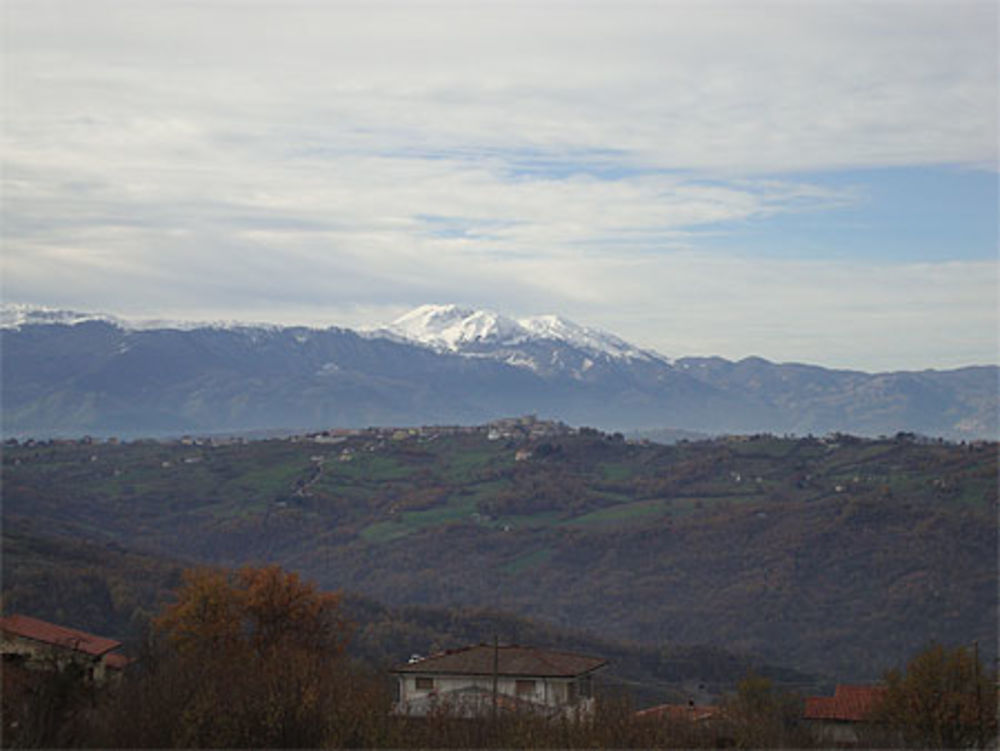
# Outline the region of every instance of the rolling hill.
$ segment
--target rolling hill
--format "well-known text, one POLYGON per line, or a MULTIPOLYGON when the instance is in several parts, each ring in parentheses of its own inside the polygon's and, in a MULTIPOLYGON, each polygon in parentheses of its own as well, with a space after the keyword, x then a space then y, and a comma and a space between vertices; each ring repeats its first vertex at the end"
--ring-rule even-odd
POLYGON ((765 661, 849 680, 871 680, 933 639, 954 643, 996 644, 997 444, 953 444, 903 435, 873 441, 845 435, 795 439, 763 435, 663 445, 626 442, 621 436, 523 418, 479 427, 340 431, 261 442, 239 440, 10 442, 3 455, 4 525, 29 535, 56 536, 152 555, 231 565, 273 561, 302 572, 323 586, 376 598, 390 606, 485 607, 651 647, 702 644, 761 656, 765 661))

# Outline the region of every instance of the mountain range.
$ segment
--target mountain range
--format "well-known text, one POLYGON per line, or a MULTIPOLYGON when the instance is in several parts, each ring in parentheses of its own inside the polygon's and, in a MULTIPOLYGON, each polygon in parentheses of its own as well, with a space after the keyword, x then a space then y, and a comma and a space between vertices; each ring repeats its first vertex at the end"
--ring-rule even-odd
POLYGON ((669 358, 631 344, 614 335, 554 316, 514 319, 491 312, 450 305, 423 305, 384 327, 361 331, 293 326, 151 322, 137 325, 109 316, 8 305, 1 310, 3 431, 7 436, 80 435, 156 436, 189 433, 300 430, 376 425, 475 424, 508 415, 528 413, 611 430, 675 429, 708 433, 891 434, 902 431, 955 439, 995 438, 998 432, 998 369, 996 365, 876 374, 749 358, 734 362, 718 357, 669 358))

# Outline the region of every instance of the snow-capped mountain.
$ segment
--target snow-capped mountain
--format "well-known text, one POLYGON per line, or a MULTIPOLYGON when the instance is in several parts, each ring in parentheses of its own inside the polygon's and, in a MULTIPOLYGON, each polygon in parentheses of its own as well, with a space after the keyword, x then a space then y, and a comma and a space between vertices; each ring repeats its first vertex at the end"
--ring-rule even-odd
POLYGON ((25 325, 57 324, 68 325, 74 325, 82 322, 99 320, 123 326, 126 322, 111 315, 96 313, 87 313, 62 309, 58 309, 15 303, 3 303, 0 307, 0 328, 7 329, 15 329, 25 325))
POLYGON ((384 329, 376 330, 374 334, 387 333, 409 341, 437 349, 458 352, 472 344, 483 343, 502 343, 526 336, 528 332, 517 321, 493 312, 464 308, 453 305, 423 305, 399 317, 384 329))
POLYGON ((498 417, 530 413, 575 424, 617 429, 669 427, 711 433, 781 432, 822 434, 834 431, 871 435, 905 431, 964 438, 995 437, 998 430, 997 366, 979 366, 954 370, 871 374, 747 358, 736 363, 719 358, 682 358, 673 362, 612 335, 552 316, 516 319, 459 306, 423 306, 384 328, 364 333, 333 327, 135 322, 104 315, 7 305, 0 312, 3 330, 0 375, 3 432, 8 435, 145 435, 342 426, 481 423, 498 417))
POLYGON ((581 378, 600 362, 641 363, 669 367, 669 361, 657 353, 641 349, 612 334, 593 328, 583 326, 555 315, 545 315, 515 319, 490 311, 447 305, 423 305, 399 317, 388 326, 371 332, 373 336, 384 336, 470 357, 486 357, 541 373, 563 372, 581 378))

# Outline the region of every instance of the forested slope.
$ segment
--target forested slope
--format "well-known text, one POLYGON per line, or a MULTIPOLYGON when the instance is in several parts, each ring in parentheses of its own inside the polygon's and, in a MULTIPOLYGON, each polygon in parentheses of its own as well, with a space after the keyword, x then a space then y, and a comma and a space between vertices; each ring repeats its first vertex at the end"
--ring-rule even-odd
POLYGON ((922 442, 909 435, 880 440, 755 437, 664 445, 637 445, 595 431, 527 437, 515 432, 493 441, 482 431, 370 431, 336 437, 235 443, 40 444, 8 446, 4 454, 4 527, 31 536, 67 536, 183 560, 230 564, 275 561, 313 578, 324 587, 368 595, 388 604, 486 608, 530 616, 537 621, 654 646, 701 643, 760 654, 769 661, 851 680, 868 680, 933 639, 996 645, 996 445, 922 442))

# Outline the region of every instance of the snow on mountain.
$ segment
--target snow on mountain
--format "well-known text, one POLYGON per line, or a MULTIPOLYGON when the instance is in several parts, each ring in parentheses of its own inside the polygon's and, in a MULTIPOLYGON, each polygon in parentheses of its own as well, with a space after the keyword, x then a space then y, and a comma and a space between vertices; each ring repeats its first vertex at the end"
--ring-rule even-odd
POLYGON ((555 315, 543 315, 535 317, 519 319, 519 323, 534 337, 561 341, 591 352, 602 353, 615 358, 645 360, 667 360, 655 353, 640 349, 613 334, 580 325, 555 315))
POLYGON ((595 356, 618 360, 669 361, 658 354, 638 348, 612 334, 578 324, 555 315, 546 315, 513 319, 491 311, 478 310, 450 305, 423 305, 398 318, 388 326, 371 333, 420 344, 436 349, 470 355, 484 356, 486 349, 495 348, 504 359, 512 364, 526 366, 534 360, 510 351, 532 343, 546 342, 567 345, 595 356))
POLYGON ((802 365, 770 363, 760 359, 687 358, 672 362, 611 335, 551 315, 517 319, 459 306, 424 306, 404 316, 387 328, 362 334, 339 328, 147 322, 141 325, 110 316, 9 304, 0 307, 4 364, 3 397, 5 430, 24 435, 78 433, 151 435, 296 426, 429 424, 432 420, 461 425, 534 410, 580 424, 619 428, 668 424, 702 432, 850 433, 876 435, 907 431, 964 438, 997 436, 997 367, 969 367, 956 370, 870 374, 802 365), (94 321, 106 321, 117 328, 109 331, 94 321), (370 341, 389 338, 407 346, 370 341))
POLYGON ((123 325, 123 321, 112 316, 104 314, 90 313, 15 303, 3 303, 0 307, 0 328, 7 329, 15 329, 24 325, 41 324, 53 324, 74 325, 88 321, 104 321, 117 325, 123 325))
POLYGON ((138 319, 126 318, 104 313, 83 312, 17 303, 5 303, 0 304, 0 329, 16 329, 26 325, 67 325, 71 326, 90 321, 101 321, 125 330, 136 331, 163 329, 170 329, 188 331, 199 329, 217 329, 253 331, 258 330, 277 331, 284 327, 278 325, 265 323, 255 323, 233 320, 204 321, 163 319, 138 319))
MULTIPOLYGON (((450 305, 423 305, 403 315, 384 328, 358 332, 367 338, 386 338, 470 357, 498 359, 514 366, 541 372, 566 369, 583 375, 599 361, 640 362, 670 364, 667 359, 653 352, 641 349, 610 333, 581 325, 555 315, 545 315, 515 319, 494 312, 450 305), (577 352, 570 355, 566 348, 577 352)), ((33 324, 53 324, 74 325, 88 321, 102 321, 126 330, 172 329, 185 331, 205 328, 233 330, 249 335, 276 331, 285 327, 236 321, 187 321, 130 319, 99 313, 89 313, 4 302, 0 307, 0 328, 14 329, 33 324)), ((297 341, 306 335, 299 332, 297 341)))
POLYGON ((524 336, 528 333, 517 321, 492 312, 463 308, 456 305, 423 305, 398 318, 388 327, 389 331, 405 339, 439 349, 458 351, 465 345, 477 342, 506 342, 524 336))

